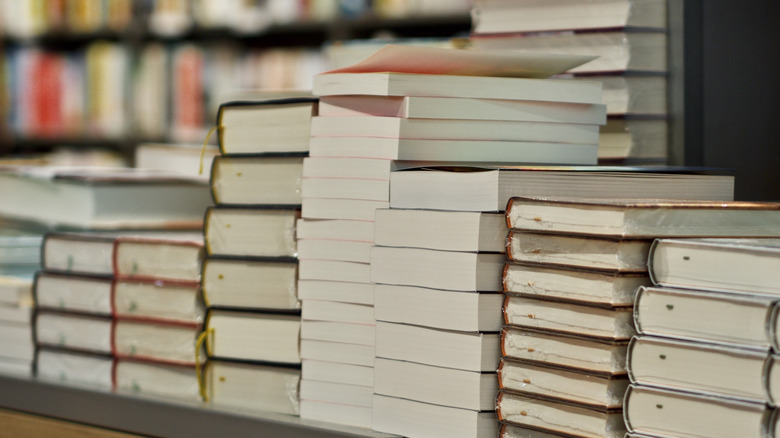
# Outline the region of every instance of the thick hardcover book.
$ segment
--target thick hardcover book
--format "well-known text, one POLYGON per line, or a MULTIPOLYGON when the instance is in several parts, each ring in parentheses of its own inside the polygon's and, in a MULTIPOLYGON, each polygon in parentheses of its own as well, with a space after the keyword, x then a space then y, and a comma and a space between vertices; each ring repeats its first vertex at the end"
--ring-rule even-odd
POLYGON ((780 239, 754 239, 744 238, 738 239, 660 239, 655 241, 651 249, 648 262, 649 272, 654 283, 661 286, 743 293, 750 293, 775 296, 780 295, 780 284, 777 280, 777 272, 780 272, 780 239))
POLYGON ((252 154, 272 152, 307 152, 309 148, 309 134, 311 119, 317 112, 317 98, 284 98, 259 101, 232 101, 221 104, 218 111, 217 119, 219 147, 223 154, 252 154))
POLYGON ((113 370, 115 362, 112 356, 105 354, 95 354, 60 348, 39 347, 36 352, 36 377, 40 379, 78 385, 82 385, 107 390, 113 389, 113 370))
POLYGON ((179 365, 194 366, 198 358, 198 352, 196 348, 196 341, 201 331, 202 325, 198 323, 163 320, 118 318, 113 321, 111 330, 112 342, 111 349, 114 356, 118 358, 138 359, 179 365))
POLYGON ((208 403, 216 407, 232 408, 257 412, 272 412, 284 414, 295 415, 299 414, 299 401, 298 386, 300 382, 301 370, 294 367, 285 367, 249 362, 245 362, 209 359, 204 366, 203 374, 205 395, 208 403))
POLYGON ((267 309, 292 310, 301 308, 297 292, 297 284, 298 262, 292 258, 251 259, 208 257, 203 262, 201 286, 203 299, 205 306, 248 309, 267 309))
POLYGON ((300 364, 301 359, 300 346, 300 335, 301 317, 297 314, 291 314, 244 311, 210 308, 206 316, 205 330, 207 334, 205 346, 209 358, 245 360, 269 362, 280 364, 300 364))
POLYGON ((180 364, 140 359, 118 358, 113 369, 114 387, 116 391, 132 394, 166 398, 192 402, 201 402, 201 397, 199 391, 199 384, 195 364, 180 364))
POLYGON ((505 211, 510 198, 518 196, 583 198, 619 198, 733 200, 734 176, 695 168, 582 166, 578 167, 508 166, 472 167, 435 167, 408 169, 392 172, 390 178, 391 189, 390 208, 408 208, 471 211, 505 211))
POLYGON ((769 202, 657 200, 524 198, 516 197, 509 200, 506 213, 508 226, 514 229, 543 232, 554 232, 627 238, 694 237, 765 237, 780 236, 780 203, 769 202))
POLYGON ((0 194, 0 214, 14 219, 39 223, 51 227, 83 229, 199 229, 202 225, 202 212, 211 202, 207 183, 167 172, 146 171, 135 169, 90 170, 53 167, 4 167, 0 168, 0 184, 4 188, 0 194))
POLYGON ((300 210, 296 208, 276 208, 269 206, 235 207, 224 206, 216 206, 206 209, 204 231, 206 252, 208 256, 267 257, 295 257, 296 253, 295 231, 296 221, 300 215, 300 210))
POLYGON ((212 194, 215 204, 228 205, 253 205, 258 204, 299 206, 301 202, 301 183, 304 154, 265 154, 263 155, 222 155, 215 157, 211 168, 210 185, 212 194))

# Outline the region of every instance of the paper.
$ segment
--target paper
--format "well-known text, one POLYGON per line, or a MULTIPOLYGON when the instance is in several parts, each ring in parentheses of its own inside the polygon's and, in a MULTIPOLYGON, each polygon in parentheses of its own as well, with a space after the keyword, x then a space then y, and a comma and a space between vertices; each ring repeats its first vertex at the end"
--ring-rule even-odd
POLYGON ((595 56, 538 53, 497 50, 476 50, 394 45, 386 45, 362 61, 352 65, 323 73, 360 73, 383 72, 422 74, 539 78, 546 78, 566 71, 595 59, 595 56))

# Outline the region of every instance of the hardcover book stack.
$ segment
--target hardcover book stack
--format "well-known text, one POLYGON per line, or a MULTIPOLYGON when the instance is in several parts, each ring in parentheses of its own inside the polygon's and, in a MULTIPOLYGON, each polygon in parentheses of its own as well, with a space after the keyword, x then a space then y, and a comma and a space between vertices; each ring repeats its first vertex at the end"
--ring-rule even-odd
MULTIPOLYGON (((780 317, 778 280, 780 271, 780 240, 776 238, 717 238, 687 239, 668 238, 656 240, 650 254, 650 273, 654 286, 640 289, 636 300, 635 321, 639 335, 629 345, 627 367, 632 382, 625 400, 625 421, 629 431, 646 436, 701 436, 716 437, 739 436, 777 436, 777 405, 780 395, 780 386, 778 382, 780 317)), ((777 236, 780 231, 778 204, 766 204, 760 214, 746 215, 739 232, 755 228, 757 235, 777 236)))
MULTIPOLYGON (((504 284, 507 297, 504 307, 505 323, 502 342, 504 358, 498 375, 502 391, 498 401, 498 416, 507 423, 556 433, 587 434, 582 436, 622 436, 625 430, 621 413, 630 371, 625 359, 635 342, 627 343, 635 333, 633 304, 636 291, 648 286, 647 263, 653 237, 685 236, 777 235, 777 212, 768 212, 764 204, 728 201, 614 200, 513 198, 507 206, 507 221, 510 228, 507 251, 509 260, 504 273, 504 284), (571 425, 577 423, 577 432, 571 425)), ((695 375, 702 370, 687 363, 682 368, 695 375)))
POLYGON ((296 235, 296 222, 300 215, 301 201, 301 177, 304 157, 308 154, 309 126, 312 115, 316 114, 317 100, 312 98, 282 98, 273 100, 227 102, 220 107, 218 121, 220 154, 215 157, 211 169, 210 184, 215 205, 206 211, 204 230, 207 256, 203 268, 203 298, 207 308, 204 336, 207 358, 203 372, 203 397, 214 405, 253 411, 266 411, 297 415, 299 411, 300 347, 301 316, 297 290, 298 265, 296 235))
POLYGON ((34 331, 37 350, 36 375, 42 378, 137 394, 199 401, 195 344, 203 322, 204 310, 200 300, 200 268, 204 250, 200 232, 121 232, 103 233, 50 232, 45 235, 42 250, 43 270, 36 275, 34 289, 36 308, 34 331))
MULTIPOLYGON (((447 49, 388 45, 361 63, 314 77, 314 93, 320 97, 319 115, 312 120, 310 157, 304 161, 302 220, 298 226, 299 284, 303 315, 301 417, 371 427, 373 404, 374 428, 385 429, 376 423, 377 414, 390 419, 401 407, 377 407, 377 401, 408 402, 398 397, 373 397, 375 384, 392 380, 399 372, 416 376, 404 383, 421 382, 450 366, 458 379, 471 380, 472 392, 451 409, 463 412, 470 420, 495 424, 491 396, 478 394, 486 379, 481 372, 495 370, 497 333, 483 335, 479 330, 498 330, 488 323, 443 326, 423 321, 429 328, 384 322, 375 324, 375 298, 372 277, 394 289, 400 289, 416 301, 426 292, 446 309, 449 295, 459 295, 463 312, 471 314, 479 303, 496 299, 501 244, 492 247, 493 254, 478 255, 495 270, 485 284, 453 279, 445 284, 435 280, 442 272, 432 267, 422 283, 398 278, 388 281, 373 269, 381 253, 372 251, 378 219, 374 213, 389 206, 391 169, 411 165, 403 160, 416 160, 415 164, 494 162, 549 164, 596 164, 598 125, 606 119, 599 84, 559 80, 501 77, 494 75, 544 77, 584 61, 586 57, 535 57, 536 64, 520 56, 506 56, 447 49), (448 358, 430 362, 405 358, 407 353, 375 359, 379 339, 398 336, 393 342, 404 344, 409 329, 418 331, 432 343, 437 335, 447 338, 448 358), (454 359, 461 347, 471 359, 454 359), (482 360, 481 344, 494 349, 482 360), (494 292, 488 299, 474 292, 494 292)), ((406 252, 423 267, 429 258, 441 268, 448 257, 459 258, 458 263, 477 263, 476 246, 455 253, 410 240, 417 249, 389 248, 398 243, 391 239, 378 251, 388 251, 387 258, 404 258, 406 252)), ((429 225, 453 221, 460 226, 479 228, 479 213, 464 217, 420 218, 429 225)), ((439 393, 437 398, 415 401, 410 407, 421 405, 439 409, 434 403, 448 403, 439 393)), ((413 227, 414 211, 402 220, 413 227)), ((484 220, 502 229, 495 216, 484 220)), ((434 423, 443 432, 446 419, 434 423)), ((391 300, 396 291, 382 296, 391 300)), ((402 236, 404 231, 384 231, 402 236)), ((480 434, 490 430, 480 426, 480 434)), ((382 219, 389 224, 396 219, 382 219)))
POLYGON ((477 0, 473 5, 471 45, 479 49, 494 49, 538 52, 598 55, 596 59, 567 71, 571 78, 602 81, 604 88, 604 100, 609 118, 600 131, 599 162, 665 163, 667 159, 666 89, 667 85, 667 13, 665 0, 590 0, 581 2, 555 1, 540 2, 532 0, 515 1, 495 0, 477 0))

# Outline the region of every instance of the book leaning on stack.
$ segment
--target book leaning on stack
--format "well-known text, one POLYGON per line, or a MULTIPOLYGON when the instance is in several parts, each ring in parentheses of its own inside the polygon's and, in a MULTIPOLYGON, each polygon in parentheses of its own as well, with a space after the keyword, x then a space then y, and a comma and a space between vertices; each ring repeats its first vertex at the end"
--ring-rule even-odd
POLYGON ((195 343, 203 322, 204 310, 199 298, 200 266, 203 255, 202 235, 198 232, 146 232, 105 233, 51 232, 45 235, 42 250, 43 269, 36 275, 34 289, 36 308, 34 331, 37 350, 36 374, 39 378, 142 395, 188 400, 200 400, 195 365, 195 343))
POLYGON ((601 81, 604 87, 604 101, 607 107, 608 121, 600 130, 599 149, 599 162, 662 164, 667 162, 667 46, 667 9, 665 0, 602 0, 583 2, 552 1, 540 2, 525 0, 510 2, 498 0, 479 0, 474 2, 472 12, 473 26, 469 41, 472 47, 477 49, 598 55, 596 59, 567 71, 566 75, 575 80, 601 81))
MULTIPOLYGON (((778 381, 778 327, 780 290, 777 286, 780 269, 780 241, 776 238, 713 238, 693 239, 669 238, 656 240, 651 251, 649 269, 654 285, 640 289, 636 300, 635 319, 638 333, 629 346, 627 366, 632 383, 625 398, 625 420, 629 431, 646 436, 688 435, 715 437, 738 436, 778 436, 778 427, 776 406, 780 392, 778 381)), ((742 221, 742 229, 773 227, 772 237, 779 231, 777 204, 767 204, 763 217, 742 221)))
MULTIPOLYGON (((619 200, 513 198, 507 206, 507 222, 511 229, 508 244, 509 261, 504 272, 504 284, 507 297, 504 307, 506 326, 503 335, 504 359, 499 374, 502 390, 498 403, 499 418, 515 426, 569 434, 582 433, 586 426, 590 436, 622 436, 625 431, 622 414, 623 398, 629 384, 631 360, 625 362, 636 342, 634 320, 635 292, 650 286, 647 264, 653 237, 692 236, 776 235, 780 230, 777 226, 780 215, 776 205, 727 201, 619 200), (579 423, 580 431, 564 429, 573 422, 579 423)), ((694 374, 701 370, 687 365, 685 369, 694 374)))
POLYGON ((210 182, 215 205, 207 210, 204 228, 207 256, 203 266, 203 300, 208 307, 204 335, 207 358, 203 370, 203 397, 214 406, 251 411, 263 411, 297 415, 299 411, 300 349, 301 316, 297 290, 298 268, 296 236, 296 222, 300 215, 301 201, 301 176, 304 157, 308 154, 309 126, 312 115, 316 113, 317 101, 311 98, 290 98, 259 101, 226 102, 220 107, 218 121, 220 154, 212 162, 210 182))
MULTIPOLYGON (((382 233, 400 236, 418 219, 415 212, 389 212, 391 170, 411 165, 464 164, 483 162, 550 164, 595 164, 598 126, 605 118, 599 84, 542 79, 589 58, 561 56, 525 58, 447 49, 389 45, 358 64, 315 76, 314 91, 320 98, 319 115, 312 120, 310 156, 304 161, 302 219, 297 230, 303 322, 301 404, 301 417, 367 427, 400 434, 406 425, 393 420, 400 410, 418 410, 420 418, 433 411, 438 419, 429 426, 436 434, 454 430, 445 415, 453 415, 474 436, 496 432, 491 395, 475 395, 489 379, 482 372, 495 372, 496 351, 481 361, 480 344, 497 346, 496 325, 477 325, 479 306, 493 306, 495 319, 499 314, 497 275, 504 244, 495 245, 483 257, 493 268, 493 281, 478 286, 467 279, 439 283, 434 280, 452 256, 475 274, 476 245, 458 252, 412 240, 402 245, 395 237, 372 249, 381 211, 383 227, 390 227, 396 217, 405 224, 402 230, 385 229, 382 233), (418 325, 404 324, 393 316, 375 323, 380 290, 385 304, 399 293, 433 313, 458 301, 461 311, 476 319, 466 326, 448 325, 418 318, 418 325), (395 392, 374 395, 376 385, 386 385, 399 372, 415 376, 398 389, 403 392, 435 375, 441 384, 448 372, 472 385, 469 394, 449 405, 446 394, 431 392, 434 398, 420 396, 419 389, 407 399, 395 392), (471 359, 450 364, 442 357, 431 362, 402 351, 375 359, 381 339, 401 346, 410 330, 417 330, 431 342, 443 336, 452 359, 462 347, 471 359), (433 263, 423 282, 401 277, 386 278, 382 266, 375 272, 375 261, 386 260, 392 266, 408 254, 423 265, 433 263), (383 285, 372 286, 373 277, 383 285)), ((419 218, 430 228, 449 223, 479 232, 480 213, 466 215, 429 213, 419 218)), ((495 216, 484 218, 487 227, 495 226, 504 235, 502 222, 495 216)))

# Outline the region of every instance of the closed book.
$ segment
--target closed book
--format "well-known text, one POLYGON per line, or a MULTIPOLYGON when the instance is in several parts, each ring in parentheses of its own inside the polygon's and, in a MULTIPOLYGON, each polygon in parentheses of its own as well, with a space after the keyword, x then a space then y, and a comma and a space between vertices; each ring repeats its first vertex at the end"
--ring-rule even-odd
POLYGON ((622 408, 623 398, 629 382, 627 376, 608 376, 570 370, 526 362, 522 362, 504 358, 501 362, 498 369, 498 384, 502 390, 526 395, 530 397, 538 397, 591 406, 598 409, 617 409, 622 408))
POLYGON ((300 380, 301 370, 294 367, 273 366, 265 364, 209 359, 204 366, 203 375, 206 400, 210 405, 237 410, 253 412, 271 412, 292 415, 299 415, 299 404, 298 387, 300 380))
POLYGON ((625 423, 629 432, 646 435, 667 437, 676 436, 694 436, 724 438, 737 436, 744 437, 761 437, 776 436, 776 424, 774 410, 767 407, 766 403, 703 395, 689 392, 674 391, 631 384, 627 392, 624 404, 625 423))
POLYGON ((80 385, 109 390, 113 389, 113 377, 114 359, 109 355, 93 354, 66 349, 46 348, 39 348, 36 352, 36 378, 65 383, 71 385, 80 385))
POLYGON ((301 316, 303 320, 310 321, 325 321, 338 322, 352 324, 364 324, 373 325, 375 320, 374 315, 374 306, 369 305, 320 300, 306 300, 302 307, 301 316))
POLYGON ((205 148, 197 143, 170 143, 144 142, 137 145, 134 150, 134 166, 137 168, 162 171, 169 171, 206 181, 209 179, 209 174, 201 170, 210 169, 214 158, 220 153, 218 147, 210 145, 205 148))
POLYGON ((303 359, 342 363, 355 365, 372 367, 374 363, 376 350, 374 345, 366 345, 341 342, 315 340, 311 339, 302 339, 300 343, 300 354, 303 359))
POLYGON ((373 399, 374 413, 372 427, 376 431, 407 436, 424 436, 442 438, 447 437, 470 438, 488 438, 497 436, 499 426, 494 411, 478 411, 428 403, 376 394, 373 399))
POLYGON ((248 205, 257 204, 280 205, 301 205, 301 181, 304 155, 294 155, 266 154, 268 155, 222 155, 215 157, 211 168, 210 185, 214 202, 223 205, 248 205))
POLYGON ((515 196, 591 198, 595 197, 618 198, 728 200, 733 199, 734 178, 730 175, 708 173, 702 169, 688 168, 583 166, 579 167, 485 166, 486 167, 406 169, 391 173, 391 187, 390 208, 407 208, 467 211, 505 211, 510 198, 515 196), (424 192, 418 189, 426 186, 424 192))
POLYGON ((196 341, 201 330, 201 326, 197 324, 158 320, 138 320, 121 318, 114 321, 112 331, 112 354, 119 358, 139 359, 191 366, 195 364, 198 358, 198 351, 196 347, 196 341))
POLYGON ((495 332, 500 331, 503 325, 502 309, 504 295, 500 293, 454 291, 401 285, 375 284, 374 289, 374 314, 377 321, 401 323, 444 329, 466 331, 482 331, 495 332))
POLYGON ((312 197, 306 198, 302 201, 301 216, 306 219, 338 219, 356 221, 373 221, 376 208, 388 208, 388 201, 384 201, 357 199, 319 198, 312 197))
POLYGON ((0 303, 10 305, 31 305, 33 302, 33 280, 31 279, 0 275, 0 303))
POLYGON ((317 111, 317 100, 313 98, 283 98, 260 101, 232 101, 221 104, 217 116, 217 124, 220 128, 219 133, 219 147, 222 154, 251 154, 271 152, 308 152, 309 127, 312 117, 317 111))
POLYGON ((499 421, 511 424, 569 436, 594 438, 599 437, 622 438, 626 431, 621 411, 597 409, 590 407, 557 401, 551 401, 539 398, 502 391, 498 395, 496 411, 499 421))
POLYGON ((630 307, 618 308, 605 308, 516 296, 506 296, 503 307, 504 321, 506 325, 555 332, 561 332, 581 336, 614 340, 627 340, 636 334, 633 321, 633 312, 630 307))
POLYGON ((142 360, 118 358, 114 370, 115 391, 149 397, 163 397, 167 399, 173 399, 200 403, 201 399, 195 365, 184 365, 148 360, 142 360))
POLYGON ((303 178, 344 178, 386 180, 395 165, 391 160, 370 158, 334 157, 309 156, 303 159, 303 178))
POLYGON ((352 364, 311 359, 302 359, 302 376, 307 379, 329 382, 333 382, 365 386, 369 386, 374 385, 374 366, 356 365, 352 364))
POLYGON ((628 343, 623 341, 609 341, 593 338, 578 337, 556 333, 536 331, 521 328, 505 327, 501 334, 501 355, 507 358, 544 364, 588 372, 603 375, 615 375, 626 374, 625 367, 628 343))
POLYGON ((669 130, 669 123, 667 119, 657 116, 638 116, 628 115, 620 116, 616 115, 608 118, 607 123, 601 127, 599 135, 599 148, 598 157, 600 163, 608 163, 665 164, 668 154, 667 150, 669 130))
POLYGON ((36 274, 34 288, 36 306, 41 309, 53 309, 96 314, 111 315, 113 311, 112 298, 113 278, 106 276, 90 276, 41 271, 36 274))
POLYGON ((56 167, 11 167, 3 167, 0 173, 0 183, 5 188, 0 198, 0 214, 10 218, 39 223, 49 227, 84 229, 166 229, 175 228, 198 229, 202 224, 202 212, 211 202, 207 185, 201 181, 168 172, 158 172, 135 169, 105 169, 91 170, 56 167))
POLYGON ((37 311, 33 327, 36 345, 59 347, 98 353, 111 354, 113 350, 113 322, 111 317, 72 313, 45 311, 37 311))
POLYGON ((195 282, 200 280, 201 263, 204 255, 202 237, 198 235, 185 239, 160 239, 126 236, 120 236, 114 242, 113 264, 114 275, 118 278, 133 280, 149 280, 195 282))
POLYGON ((628 374, 633 383, 650 386, 656 386, 684 391, 691 391, 760 402, 767 400, 767 392, 764 377, 764 372, 769 353, 766 351, 688 341, 667 339, 650 336, 640 336, 632 339, 628 349, 627 366, 628 374))
POLYGON ((415 362, 431 365, 473 371, 496 371, 501 354, 499 333, 464 332, 438 329, 377 321, 376 326, 376 357, 415 362))
POLYGON ((580 144, 584 145, 598 143, 598 124, 580 124, 493 120, 418 119, 411 119, 396 117, 366 116, 331 116, 329 117, 315 117, 312 121, 311 137, 362 137, 461 140, 471 139, 478 140, 521 141, 580 144))
MULTIPOLYGON (((341 322, 335 320, 340 318, 333 318, 334 320, 303 320, 301 326, 301 338, 311 340, 335 342, 373 346, 375 345, 375 322, 367 323, 341 322)), ((308 308, 312 303, 308 301, 304 304, 304 309, 308 308)))
POLYGON ((6 359, 21 360, 32 362, 34 355, 35 344, 33 331, 29 323, 20 323, 16 322, 0 321, 0 340, 2 347, 0 350, 0 356, 6 359))
POLYGON ((319 115, 324 117, 337 116, 373 116, 396 117, 415 119, 482 120, 495 120, 562 123, 601 124, 605 122, 606 109, 604 105, 558 102, 546 102, 525 100, 491 99, 454 97, 413 96, 332 95, 320 97, 319 115))
POLYGON ((767 202, 717 201, 631 200, 530 198, 515 197, 509 200, 507 208, 507 221, 510 228, 538 232, 555 232, 587 235, 610 236, 619 238, 702 237, 768 237, 780 234, 780 204, 767 202))
POLYGON ((374 238, 374 220, 369 220, 319 219, 299 219, 297 223, 296 236, 299 240, 308 239, 325 239, 348 240, 367 242, 373 242, 374 238))
POLYGON ((493 253, 442 251, 425 249, 373 246, 371 254, 371 282, 378 283, 416 286, 461 291, 501 291, 500 279, 505 259, 505 254, 493 253))
POLYGON ((506 263, 503 275, 504 293, 514 295, 607 307, 628 307, 633 305, 637 289, 641 286, 647 286, 651 284, 649 277, 646 273, 616 273, 577 269, 563 268, 537 264, 506 263))
POLYGON ((372 405, 373 385, 364 386, 340 383, 311 380, 305 378, 300 381, 300 394, 301 400, 308 400, 350 406, 358 406, 370 408, 372 405))
POLYGON ((296 253, 295 240, 295 223, 301 211, 293 208, 267 208, 256 206, 243 208, 223 206, 217 206, 206 209, 204 231, 206 252, 208 256, 269 257, 294 257, 296 253))
POLYGON ((299 346, 300 342, 300 328, 301 322, 300 315, 289 314, 241 311, 211 308, 207 313, 205 327, 207 333, 205 347, 209 357, 221 359, 251 360, 284 364, 299 364, 301 359, 299 346))
POLYGON ((638 289, 634 311, 635 325, 639 334, 693 340, 767 350, 772 345, 776 324, 775 297, 656 287, 642 287, 638 289))
POLYGON ((377 357, 374 366, 374 392, 378 394, 423 402, 478 411, 492 411, 495 407, 495 397, 499 390, 495 372, 488 372, 470 371, 429 365, 406 361, 394 360, 377 357))
POLYGON ((331 260, 309 259, 304 259, 299 261, 299 280, 305 280, 356 283, 360 283, 371 284, 370 274, 372 266, 368 263, 331 260))
POLYGON ((250 259, 209 257, 203 261, 201 289, 205 306, 249 309, 286 309, 291 310, 300 308, 300 302, 297 295, 297 279, 298 265, 294 259, 250 259))
POLYGON ((649 272, 654 283, 661 286, 720 291, 735 293, 751 293, 776 296, 780 293, 775 273, 780 269, 780 239, 753 239, 745 238, 737 239, 716 238, 712 239, 660 239, 655 241, 649 256, 649 272))
POLYGON ((552 234, 511 230, 507 238, 507 257, 511 262, 528 263, 553 267, 559 267, 581 269, 588 269, 607 272, 643 273, 647 271, 647 260, 652 240, 642 239, 619 239, 572 235, 552 234))
POLYGON ((202 302, 199 283, 154 281, 114 281, 111 295, 113 315, 118 318, 144 320, 153 320, 177 322, 188 324, 203 324, 205 308, 202 302))
POLYGON ((308 198, 341 199, 353 199, 373 201, 381 201, 385 202, 389 200, 389 180, 387 177, 382 179, 372 179, 317 177, 305 177, 301 184, 301 192, 303 197, 308 198))
POLYGON ((333 280, 302 279, 298 281, 298 295, 301 300, 323 300, 338 301, 350 303, 366 304, 370 305, 374 303, 374 285, 369 282, 350 282, 333 280))
POLYGON ((312 259, 342 261, 362 263, 370 263, 371 255, 372 242, 349 240, 321 239, 297 239, 297 257, 302 260, 305 259, 312 259))
POLYGON ((377 245, 384 246, 425 248, 439 250, 462 251, 505 252, 507 231, 505 215, 498 213, 468 212, 454 212, 431 210, 401 209, 378 209, 375 214, 374 241, 377 245))

